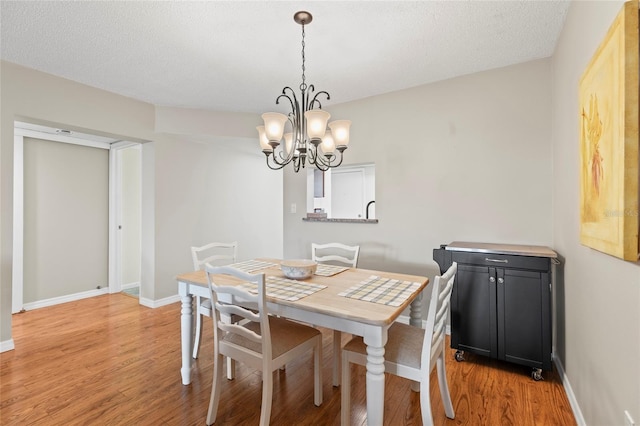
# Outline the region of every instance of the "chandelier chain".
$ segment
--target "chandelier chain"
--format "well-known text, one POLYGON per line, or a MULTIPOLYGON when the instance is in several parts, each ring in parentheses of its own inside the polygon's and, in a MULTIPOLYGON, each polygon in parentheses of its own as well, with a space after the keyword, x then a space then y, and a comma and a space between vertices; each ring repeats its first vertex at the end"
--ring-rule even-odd
POLYGON ((306 83, 305 70, 306 70, 305 65, 305 26, 306 25, 302 24, 302 43, 301 41, 302 49, 301 53, 302 57, 302 82, 299 88, 303 91, 305 91, 307 87, 306 83))

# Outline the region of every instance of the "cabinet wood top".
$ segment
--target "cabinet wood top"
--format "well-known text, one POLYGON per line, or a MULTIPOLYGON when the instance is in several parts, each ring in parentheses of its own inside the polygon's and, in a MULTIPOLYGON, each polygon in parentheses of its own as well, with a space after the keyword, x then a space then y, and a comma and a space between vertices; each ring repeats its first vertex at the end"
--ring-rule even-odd
POLYGON ((493 243, 465 242, 455 241, 446 246, 446 250, 459 251, 479 252, 486 253, 505 254, 531 256, 545 257, 554 258, 558 257, 557 253, 548 247, 544 246, 528 245, 499 244, 493 243))

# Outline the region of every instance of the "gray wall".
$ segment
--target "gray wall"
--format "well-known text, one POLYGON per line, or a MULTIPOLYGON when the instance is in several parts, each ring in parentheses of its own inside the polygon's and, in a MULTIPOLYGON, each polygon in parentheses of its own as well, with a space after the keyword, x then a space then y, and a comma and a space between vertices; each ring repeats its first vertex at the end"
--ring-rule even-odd
POLYGON ((122 184, 122 228, 123 232, 122 237, 122 266, 121 277, 123 285, 140 283, 141 235, 141 151, 140 146, 135 146, 121 150, 122 184))
POLYGON ((23 301, 28 303, 91 290, 108 287, 108 219, 109 155, 108 150, 24 137, 24 241, 23 264, 24 272, 23 289, 23 301))
POLYGON ((622 5, 620 1, 572 2, 552 63, 553 81, 553 118, 552 122, 553 144, 553 218, 554 246, 566 259, 563 276, 564 282, 557 286, 558 299, 564 302, 564 311, 558 319, 558 352, 587 424, 594 425, 624 425, 623 411, 628 409, 636 423, 640 422, 640 267, 638 263, 627 262, 580 245, 579 240, 579 126, 578 81, 622 5))
POLYGON ((349 148, 345 152, 347 164, 376 162, 376 224, 310 223, 301 220, 304 215, 306 179, 288 170, 285 174, 285 257, 310 257, 310 242, 340 241, 361 246, 359 267, 435 276, 438 271, 431 252, 441 244, 457 240, 551 245, 551 138, 550 133, 551 95, 550 60, 540 60, 533 62, 466 76, 340 105, 330 109, 333 118, 347 118, 353 121, 349 148), (299 213, 289 214, 290 203, 297 203, 299 213))
POLYGON ((157 118, 155 106, 2 61, 0 65, 1 104, 0 115, 0 344, 4 348, 11 343, 11 311, 13 191, 13 120, 61 127, 143 143, 141 189, 142 243, 141 297, 155 302, 177 295, 176 274, 193 269, 188 247, 207 240, 238 239, 242 257, 282 256, 282 174, 264 168, 264 159, 255 140, 227 137, 227 133, 243 136, 247 128, 254 129, 258 118, 253 114, 233 114, 233 120, 229 120, 230 114, 202 111, 196 116, 191 116, 186 130, 177 126, 185 123, 175 117, 185 112, 171 110, 157 118), (196 129, 200 136, 185 135, 191 128, 196 129), (229 211, 233 211, 234 222, 228 223, 229 211), (193 208, 198 205, 205 205, 204 209, 193 208), (205 178, 196 180, 195 173, 205 178), (219 169, 225 171, 221 178, 219 169))
POLYGON ((0 85, 2 89, 0 96, 0 284, 0 344, 11 340, 11 311, 13 196, 13 135, 14 119, 41 124, 59 123, 71 126, 71 130, 88 129, 106 135, 122 135, 131 140, 152 140, 154 119, 153 106, 123 97, 2 61, 0 65, 0 85))

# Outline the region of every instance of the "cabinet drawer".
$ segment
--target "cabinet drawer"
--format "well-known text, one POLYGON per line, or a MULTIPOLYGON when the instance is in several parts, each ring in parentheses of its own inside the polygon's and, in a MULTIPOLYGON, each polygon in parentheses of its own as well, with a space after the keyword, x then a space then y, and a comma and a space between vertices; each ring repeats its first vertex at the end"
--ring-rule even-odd
POLYGON ((550 270, 551 263, 549 258, 541 257, 510 255, 487 253, 456 251, 450 251, 452 261, 464 264, 493 267, 513 268, 531 270, 546 272, 550 270))

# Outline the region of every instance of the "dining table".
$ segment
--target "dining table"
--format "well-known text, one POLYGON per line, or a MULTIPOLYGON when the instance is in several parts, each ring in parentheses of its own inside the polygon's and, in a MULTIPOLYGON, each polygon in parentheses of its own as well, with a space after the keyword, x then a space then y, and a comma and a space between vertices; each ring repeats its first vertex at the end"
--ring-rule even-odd
MULTIPOLYGON (((367 349, 366 384, 367 424, 374 425, 383 425, 385 376, 384 357, 389 327, 409 307, 409 324, 422 327, 422 293, 430 281, 427 277, 359 268, 342 268, 329 265, 318 265, 315 275, 303 280, 290 280, 285 277, 280 267, 280 259, 260 258, 228 265, 253 274, 264 273, 266 278, 268 313, 275 315, 363 337, 367 349)), ((193 296, 210 297, 206 273, 201 270, 181 274, 176 277, 181 301, 181 353, 182 357, 181 376, 183 385, 190 384, 193 359, 191 355, 193 312, 193 296)), ((214 274, 213 278, 217 284, 230 285, 243 285, 231 277, 214 274)))

